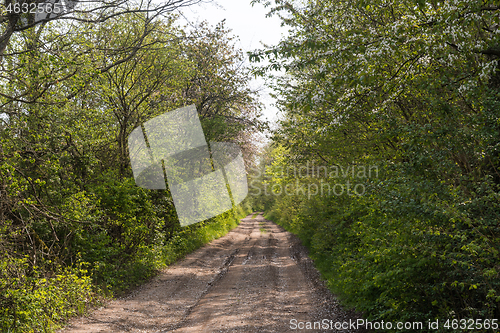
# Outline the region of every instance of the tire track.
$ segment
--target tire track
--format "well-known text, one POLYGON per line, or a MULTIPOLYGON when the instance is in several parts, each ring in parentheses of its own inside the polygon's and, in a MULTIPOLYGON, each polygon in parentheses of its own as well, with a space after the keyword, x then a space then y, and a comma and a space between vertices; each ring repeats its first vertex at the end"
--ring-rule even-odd
MULTIPOLYGON (((272 222, 265 219, 261 211, 253 220, 251 214, 243 219, 238 227, 223 237, 190 254, 126 297, 110 302, 107 306, 92 313, 89 317, 74 319, 63 332, 79 333, 100 332, 180 332, 291 332, 290 320, 307 321, 330 319, 357 318, 355 314, 343 311, 321 281, 318 274, 297 238, 272 222)), ((308 332, 321 332, 321 330, 308 330, 308 332)))

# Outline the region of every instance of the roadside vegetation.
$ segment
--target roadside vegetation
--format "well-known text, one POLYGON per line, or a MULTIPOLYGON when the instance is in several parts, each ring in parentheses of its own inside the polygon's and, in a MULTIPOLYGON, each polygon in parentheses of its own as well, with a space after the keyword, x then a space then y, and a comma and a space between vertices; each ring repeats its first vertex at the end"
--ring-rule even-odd
POLYGON ((255 208, 267 210, 268 217, 301 237, 331 289, 343 303, 360 311, 371 321, 424 322, 424 330, 444 332, 461 331, 472 322, 474 331, 497 331, 491 320, 500 318, 500 187, 500 105, 498 60, 500 56, 500 7, 493 1, 278 1, 269 2, 272 14, 279 15, 291 34, 278 44, 249 55, 256 65, 267 59, 271 64, 256 68, 256 73, 267 76, 275 90, 282 117, 258 169, 254 172, 251 192, 257 196, 255 208), (440 319, 439 330, 429 329, 427 323, 440 319), (284 74, 273 75, 280 68, 284 74))
POLYGON ((60 19, 34 24, 33 17, 7 12, 4 3, 0 5, 0 183, 0 332, 51 332, 72 315, 80 314, 104 297, 114 296, 144 281, 166 266, 204 244, 228 232, 250 209, 244 204, 232 211, 201 223, 181 229, 169 191, 141 189, 135 185, 129 161, 127 139, 131 131, 153 117, 186 105, 195 104, 208 141, 233 142, 239 144, 247 161, 256 153, 255 136, 265 126, 258 120, 260 109, 255 93, 247 87, 250 75, 242 64, 243 55, 234 45, 234 38, 222 23, 214 28, 203 23, 189 29, 181 27, 172 10, 197 1, 177 1, 140 11, 129 1, 110 1, 107 6, 71 13, 60 19))

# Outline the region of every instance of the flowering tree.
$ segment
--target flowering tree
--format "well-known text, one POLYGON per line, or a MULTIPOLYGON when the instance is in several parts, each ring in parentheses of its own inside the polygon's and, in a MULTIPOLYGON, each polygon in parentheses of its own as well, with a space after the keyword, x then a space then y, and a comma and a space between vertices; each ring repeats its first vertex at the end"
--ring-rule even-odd
POLYGON ((298 1, 275 0, 266 2, 289 28, 289 35, 277 45, 251 53, 249 58, 256 63, 268 59, 269 65, 255 69, 260 75, 272 75, 272 70, 283 69, 286 75, 275 76, 274 87, 283 116, 274 140, 287 154, 279 159, 280 165, 309 161, 330 165, 376 163, 382 170, 380 178, 365 180, 367 192, 363 197, 304 198, 291 204, 287 196, 275 198, 275 212, 286 221, 295 216, 289 226, 310 242, 318 263, 324 267, 331 287, 349 303, 373 318, 433 319, 438 316, 475 317, 498 314, 498 271, 494 263, 500 247, 498 188, 500 183, 499 134, 499 78, 497 64, 500 54, 500 8, 496 1, 385 1, 344 0, 298 1))

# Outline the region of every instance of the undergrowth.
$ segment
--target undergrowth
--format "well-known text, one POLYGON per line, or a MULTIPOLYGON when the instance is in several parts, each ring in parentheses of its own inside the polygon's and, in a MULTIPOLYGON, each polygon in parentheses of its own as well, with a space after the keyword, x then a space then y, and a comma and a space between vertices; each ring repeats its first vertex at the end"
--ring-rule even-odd
MULTIPOLYGON (((177 228, 165 243, 158 242, 148 245, 141 245, 134 254, 124 254, 113 259, 90 262, 82 261, 68 267, 58 266, 49 261, 42 262, 37 266, 31 265, 28 257, 18 258, 5 257, 0 260, 0 330, 4 332, 21 333, 52 332, 61 327, 70 317, 83 314, 89 309, 105 300, 121 294, 129 289, 142 283, 182 257, 215 239, 224 235, 238 225, 240 219, 249 213, 249 207, 240 204, 234 211, 230 211, 208 220, 183 228, 177 228), (58 272, 50 274, 46 272, 58 272)), ((98 248, 99 244, 93 243, 94 248, 98 248)), ((109 251, 117 251, 111 247, 109 251)))

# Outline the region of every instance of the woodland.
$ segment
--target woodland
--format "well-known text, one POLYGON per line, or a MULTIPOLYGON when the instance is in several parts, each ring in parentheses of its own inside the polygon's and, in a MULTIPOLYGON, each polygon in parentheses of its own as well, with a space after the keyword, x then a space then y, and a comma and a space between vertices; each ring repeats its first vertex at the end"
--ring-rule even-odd
POLYGON ((268 78, 276 96, 281 118, 257 170, 253 173, 255 198, 271 219, 298 235, 309 248, 329 287, 345 305, 355 308, 371 321, 424 322, 424 328, 431 332, 498 331, 497 321, 500 316, 500 195, 500 77, 498 72, 500 7, 497 1, 427 0, 281 1, 267 2, 271 15, 279 15, 290 34, 278 44, 252 53, 249 58, 256 64, 269 62, 254 71, 268 78), (378 170, 372 173, 346 172, 362 168, 378 170), (441 321, 439 330, 429 328, 427 323, 441 321), (327 174, 320 168, 344 170, 327 174))
POLYGON ((240 146, 245 157, 254 155, 258 138, 254 136, 266 126, 259 118, 261 110, 255 91, 249 89, 250 72, 243 64, 245 57, 235 45, 234 37, 224 25, 210 26, 204 21, 192 27, 180 23, 177 12, 198 1, 168 1, 158 4, 116 0, 85 3, 36 23, 35 14, 16 12, 12 2, 8 0, 0 7, 0 332, 53 332, 71 316, 81 314, 104 299, 116 296, 145 280, 179 258, 235 227, 248 208, 238 208, 203 222, 181 228, 170 193, 166 190, 149 190, 136 186, 130 165, 127 138, 134 129, 155 116, 188 105, 196 106, 207 141, 234 142, 240 146))
MULTIPOLYGON (((235 37, 224 24, 181 25, 178 13, 199 0, 173 0, 137 3, 124 0, 89 1, 45 18, 14 10, 16 1, 6 0, 0 5, 0 329, 5 332, 52 332, 70 318, 141 283, 187 253, 220 236, 238 224, 238 219, 253 210, 265 210, 267 218, 301 237, 327 285, 344 307, 355 309, 369 321, 422 322, 428 332, 497 332, 500 318, 500 75, 497 67, 500 56, 500 2, 492 0, 352 0, 252 0, 253 5, 265 5, 289 30, 279 43, 245 54, 235 46, 235 37), (191 104, 195 104, 207 141, 232 142, 241 146, 248 173, 249 196, 241 206, 208 220, 181 229, 169 190, 146 190, 135 185, 128 154, 127 138, 134 128, 163 113, 191 104), (253 76, 267 79, 281 116, 275 125, 264 122, 258 92, 249 87, 253 76), (427 322, 441 321, 439 329, 428 329, 427 322)), ((389 332, 411 332, 407 329, 393 329, 389 332)))

